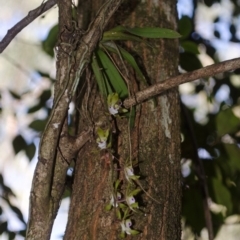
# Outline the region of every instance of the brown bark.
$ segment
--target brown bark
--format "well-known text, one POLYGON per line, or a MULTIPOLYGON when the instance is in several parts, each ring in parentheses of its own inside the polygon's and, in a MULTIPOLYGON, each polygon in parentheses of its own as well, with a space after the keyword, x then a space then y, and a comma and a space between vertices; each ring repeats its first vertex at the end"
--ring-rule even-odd
MULTIPOLYGON (((94 240, 117 239, 120 232, 120 225, 113 210, 109 212, 104 211, 104 207, 109 203, 112 192, 113 181, 118 177, 123 180, 122 171, 110 170, 114 167, 122 167, 129 155, 131 149, 131 156, 138 161, 139 174, 145 178, 140 182, 151 196, 160 202, 160 205, 147 196, 144 192, 135 198, 140 202, 140 207, 146 214, 135 214, 131 217, 134 221, 133 229, 140 230, 140 234, 134 237, 130 236, 126 239, 146 239, 177 240, 181 238, 181 227, 180 223, 181 211, 180 160, 180 135, 178 89, 173 89, 161 94, 155 101, 149 101, 137 106, 134 128, 129 133, 128 124, 128 119, 116 119, 118 130, 113 136, 115 153, 118 157, 119 162, 117 161, 111 166, 108 153, 98 150, 95 141, 86 144, 79 154, 76 163, 68 223, 64 239, 85 239, 94 240), (130 133, 131 144, 128 142, 130 133)), ((143 3, 134 0, 117 12, 117 22, 129 26, 149 26, 170 28, 176 30, 176 0, 167 1, 161 0, 156 1, 148 0, 143 3)), ((151 42, 154 48, 149 48, 144 45, 127 46, 138 55, 147 74, 148 81, 152 84, 162 81, 167 78, 177 75, 178 57, 178 42, 174 40, 156 40, 151 42)), ((82 117, 80 121, 80 130, 92 121, 106 129, 112 127, 106 114, 103 102, 93 87, 89 100, 85 95, 83 116, 89 116, 86 118, 82 117)), ((144 87, 134 80, 134 74, 130 75, 130 83, 131 91, 136 92, 144 87)), ((93 13, 101 1, 92 0, 93 13)))
POLYGON ((59 35, 57 65, 57 80, 55 86, 54 104, 47 124, 41 138, 38 156, 38 162, 35 170, 30 197, 30 205, 28 226, 26 239, 39 239, 46 240, 50 238, 52 226, 58 210, 65 186, 66 174, 69 163, 75 156, 81 147, 89 140, 89 136, 88 132, 84 131, 73 138, 68 135, 67 120, 67 111, 72 98, 75 94, 75 87, 78 83, 80 78, 88 63, 93 51, 101 37, 103 31, 112 15, 120 5, 123 0, 115 0, 107 1, 99 11, 97 15, 91 23, 86 33, 81 37, 80 33, 75 29, 72 19, 72 4, 71 0, 63 0, 58 2, 59 12, 59 35))

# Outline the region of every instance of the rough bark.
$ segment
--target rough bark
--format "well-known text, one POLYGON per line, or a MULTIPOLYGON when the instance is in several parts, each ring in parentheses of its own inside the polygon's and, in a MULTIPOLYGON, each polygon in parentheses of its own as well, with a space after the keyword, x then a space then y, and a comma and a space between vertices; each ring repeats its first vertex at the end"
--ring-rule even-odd
MULTIPOLYGON (((114 135, 114 149, 119 161, 116 165, 120 169, 129 155, 129 149, 133 158, 137 160, 139 173, 144 177, 141 183, 151 196, 158 200, 160 204, 154 201, 143 192, 138 198, 141 208, 146 214, 134 214, 133 218, 134 222, 133 228, 142 231, 139 235, 132 237, 128 235, 128 239, 144 239, 179 240, 181 236, 181 227, 180 222, 181 208, 180 151, 180 135, 178 89, 173 89, 159 95, 155 101, 149 101, 137 106, 134 128, 129 132, 127 119, 116 119, 118 129, 114 135), (131 144, 128 142, 130 133, 131 144)), ((80 152, 76 161, 68 223, 64 239, 85 239, 94 240, 117 239, 120 232, 120 225, 113 211, 109 212, 104 211, 104 207, 110 200, 113 182, 118 174, 122 178, 122 172, 113 171, 106 152, 100 152, 97 148, 96 143, 92 141, 84 146, 80 152)), ((154 48, 149 48, 145 45, 128 45, 139 59, 147 75, 148 81, 152 84, 162 81, 167 78, 177 75, 178 59, 178 42, 174 40, 157 40, 151 42, 154 48)), ((161 0, 156 1, 148 0, 146 1, 132 1, 118 12, 117 22, 129 26, 149 26, 170 28, 176 30, 176 0, 167 1, 161 0)), ((92 90, 89 100, 86 96, 84 105, 88 104, 83 115, 89 118, 82 117, 80 121, 80 130, 85 126, 89 119, 103 127, 109 126, 109 120, 106 116, 103 102, 95 90, 92 90)), ((131 91, 135 92, 145 87, 135 81, 134 74, 130 74, 130 83, 131 91)), ((93 11, 102 2, 92 0, 93 11)))
POLYGON ((52 226, 58 210, 65 186, 66 174, 71 159, 74 158, 79 149, 89 140, 89 135, 83 129, 82 134, 70 137, 68 133, 67 120, 67 113, 69 105, 75 93, 75 87, 79 83, 79 79, 90 60, 91 55, 102 35, 102 32, 112 15, 120 5, 123 0, 112 0, 105 3, 89 26, 88 30, 81 38, 81 34, 72 21, 72 0, 62 0, 58 1, 59 13, 59 35, 57 65, 57 81, 55 85, 55 89, 54 104, 47 124, 41 138, 38 157, 38 162, 35 170, 30 197, 30 202, 29 219, 26 239, 50 239, 52 226))

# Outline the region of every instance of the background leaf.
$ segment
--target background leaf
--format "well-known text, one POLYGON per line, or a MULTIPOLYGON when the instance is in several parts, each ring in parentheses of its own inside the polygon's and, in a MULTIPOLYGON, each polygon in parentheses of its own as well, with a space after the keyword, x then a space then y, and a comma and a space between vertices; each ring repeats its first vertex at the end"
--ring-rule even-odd
POLYGON ((215 199, 217 203, 223 205, 227 207, 227 212, 229 216, 232 212, 232 205, 231 196, 229 191, 221 182, 221 181, 215 178, 213 178, 212 181, 212 183, 214 191, 215 199))
POLYGON ((27 147, 27 144, 25 140, 22 136, 23 135, 17 135, 14 139, 12 143, 13 143, 13 147, 15 152, 15 154, 19 153, 19 152, 27 147))
POLYGON ((47 119, 42 120, 38 119, 36 120, 35 120, 31 123, 30 123, 29 127, 35 130, 35 131, 42 132, 44 129, 47 122, 47 119))
POLYGON ((49 32, 48 36, 47 37, 42 43, 42 47, 45 52, 52 57, 54 56, 54 50, 53 50, 57 42, 58 29, 59 29, 58 25, 55 25, 49 32))
POLYGON ((240 119, 236 117, 233 113, 231 108, 229 108, 223 111, 220 111, 216 118, 216 120, 217 132, 219 136, 222 136, 228 133, 232 133, 237 130, 240 126, 240 119))

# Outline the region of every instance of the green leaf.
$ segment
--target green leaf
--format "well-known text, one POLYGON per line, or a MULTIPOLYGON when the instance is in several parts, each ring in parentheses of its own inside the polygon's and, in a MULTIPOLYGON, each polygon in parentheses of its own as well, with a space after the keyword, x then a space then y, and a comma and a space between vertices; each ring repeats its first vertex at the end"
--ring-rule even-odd
POLYGON ((103 37, 101 41, 101 42, 112 41, 134 41, 141 42, 144 41, 140 38, 136 36, 132 35, 128 33, 121 32, 115 31, 106 31, 108 32, 104 32, 103 37))
POLYGON ((29 127, 35 130, 36 131, 40 132, 43 131, 47 122, 47 119, 43 120, 35 120, 31 123, 30 123, 29 127))
POLYGON ((12 232, 13 231, 8 231, 8 240, 15 240, 16 238, 16 233, 12 232))
POLYGON ((13 145, 13 149, 14 147, 15 154, 19 153, 20 151, 27 148, 27 144, 25 140, 22 136, 23 135, 19 135, 15 137, 12 143, 13 145))
POLYGON ((127 207, 125 204, 121 203, 119 203, 119 207, 122 209, 126 209, 127 207))
POLYGON ((106 79, 113 88, 114 92, 116 92, 119 94, 120 98, 124 98, 128 96, 128 90, 125 82, 115 66, 109 58, 103 51, 99 49, 97 52, 97 54, 101 62, 102 68, 103 66, 103 71, 106 75, 107 79, 106 79))
POLYGON ((130 196, 134 196, 138 194, 138 193, 142 191, 140 188, 138 188, 136 189, 129 194, 127 195, 130 196))
POLYGON ((139 231, 131 229, 130 231, 131 235, 136 235, 140 233, 139 231))
POLYGON ((181 67, 187 71, 192 71, 198 69, 202 67, 202 65, 200 61, 197 57, 196 54, 188 53, 189 52, 184 52, 180 54, 180 63, 181 67))
POLYGON ((125 232, 122 231, 119 236, 121 238, 125 238, 125 232))
POLYGON ((115 192, 117 190, 121 181, 118 179, 117 179, 114 185, 115 192))
POLYGON ((186 218, 186 225, 191 227, 194 233, 198 234, 199 235, 201 231, 206 225, 205 226, 204 212, 202 200, 202 196, 200 192, 196 187, 193 187, 183 191, 183 200, 182 213, 185 220, 186 218))
POLYGON ((236 117, 233 113, 232 109, 230 108, 227 109, 223 111, 220 111, 216 118, 216 124, 217 132, 219 136, 222 136, 228 133, 234 133, 240 126, 240 122, 239 118, 236 117))
POLYGON ((108 93, 109 92, 113 92, 110 90, 110 86, 106 86, 106 84, 105 79, 99 66, 95 55, 94 55, 92 59, 92 61, 91 65, 97 82, 100 92, 103 96, 107 97, 108 93))
POLYGON ((22 237, 26 237, 26 230, 21 230, 20 232, 19 230, 19 235, 24 236, 22 237))
POLYGON ((126 208, 124 212, 124 215, 122 219, 124 219, 128 218, 129 214, 129 210, 130 212, 129 208, 126 208))
POLYGON ((141 27, 137 27, 133 28, 125 28, 125 30, 132 34, 142 37, 147 38, 180 38, 181 36, 179 33, 173 30, 164 28, 149 27, 139 28, 141 27))
POLYGON ((122 218, 121 213, 119 209, 116 209, 116 214, 118 219, 121 220, 122 218))
POLYGON ((181 46, 183 47, 185 52, 187 52, 195 54, 199 54, 198 46, 195 42, 189 41, 183 41, 182 43, 181 41, 181 46))
POLYGON ((26 224, 24 220, 23 215, 19 208, 17 208, 17 207, 10 204, 9 205, 10 207, 13 212, 17 215, 19 220, 23 223, 24 223, 25 226, 26 224))
POLYGON ((26 154, 30 161, 31 161, 35 154, 36 148, 34 143, 32 143, 28 145, 25 150, 26 152, 26 154))
POLYGON ((7 232, 7 226, 8 224, 6 220, 5 222, 1 222, 0 225, 0 235, 4 233, 5 232, 7 232))
POLYGON ((130 179, 137 180, 141 177, 140 176, 134 175, 130 177, 132 178, 130 179))
POLYGON ((105 206, 105 210, 107 211, 110 211, 112 208, 112 206, 113 205, 109 204, 105 206))
POLYGON ((223 161, 229 160, 227 161, 229 164, 229 165, 233 173, 234 173, 233 176, 235 175, 237 170, 239 170, 240 172, 240 160, 239 162, 240 156, 240 151, 239 147, 235 144, 225 144, 223 145, 226 151, 227 155, 227 159, 223 159, 223 161))
POLYGON ((109 133, 109 129, 105 130, 104 130, 99 127, 97 130, 97 134, 100 139, 101 140, 107 141, 106 140, 108 139, 109 133))
POLYGON ((181 39, 187 38, 190 34, 192 30, 192 25, 191 20, 188 16, 184 16, 179 20, 178 25, 178 30, 181 35, 182 35, 182 38, 181 39))
POLYGON ((116 54, 118 54, 120 53, 124 60, 126 60, 129 65, 134 69, 137 74, 137 75, 140 79, 141 80, 146 84, 147 84, 147 82, 144 75, 143 74, 141 70, 136 62, 134 58, 129 52, 122 48, 114 44, 110 43, 105 43, 103 47, 110 51, 116 54))
POLYGON ((28 113, 33 113, 41 109, 43 106, 41 103, 38 104, 28 109, 28 113))
POLYGON ((133 208, 138 208, 139 206, 138 207, 138 202, 136 202, 132 204, 129 206, 133 208))
POLYGON ((40 103, 45 104, 47 100, 49 100, 51 97, 51 90, 48 89, 48 90, 43 91, 40 97, 40 103))
POLYGON ((223 205, 227 207, 228 215, 232 213, 232 204, 231 195, 227 188, 222 184, 222 182, 215 178, 212 178, 213 190, 215 194, 215 199, 217 204, 219 204, 223 205))
POLYGON ((119 102, 119 97, 118 93, 112 93, 107 96, 107 101, 108 107, 114 106, 118 104, 119 102))
POLYGON ((58 30, 58 25, 55 25, 49 32, 48 36, 47 37, 42 43, 42 47, 45 52, 52 57, 54 56, 54 52, 53 50, 57 42, 58 30))

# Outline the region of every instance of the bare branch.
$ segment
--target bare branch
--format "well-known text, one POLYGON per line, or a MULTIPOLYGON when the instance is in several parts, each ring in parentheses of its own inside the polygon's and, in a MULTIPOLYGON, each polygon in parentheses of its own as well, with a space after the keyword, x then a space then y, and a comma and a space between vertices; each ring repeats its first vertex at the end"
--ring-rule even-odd
POLYGON ((200 158, 198 152, 199 147, 198 145, 197 138, 196 136, 194 127, 188 111, 185 105, 181 102, 181 108, 183 111, 184 116, 186 121, 186 127, 188 130, 192 141, 192 145, 194 153, 193 164, 194 170, 200 181, 198 181, 199 186, 201 190, 200 192, 202 196, 203 201, 203 205, 205 221, 208 232, 209 238, 209 240, 213 240, 214 238, 213 224, 212 220, 211 213, 209 206, 209 200, 210 198, 205 171, 204 169, 203 162, 200 158))
POLYGON ((123 104, 125 108, 129 108, 142 102, 163 92, 167 90, 178 86, 181 84, 192 81, 202 78, 206 78, 221 73, 228 71, 231 71, 240 68, 240 58, 236 58, 236 59, 227 60, 220 63, 214 64, 197 70, 179 75, 174 77, 172 77, 163 81, 153 85, 143 90, 136 93, 134 97, 129 98, 125 100, 123 104))
POLYGON ((8 31, 6 35, 5 35, 0 43, 0 52, 1 54, 4 50, 10 43, 18 33, 34 20, 43 13, 45 12, 54 6, 57 2, 57 0, 48 0, 48 1, 42 4, 38 7, 35 9, 30 11, 27 16, 20 21, 10 29, 8 31))

